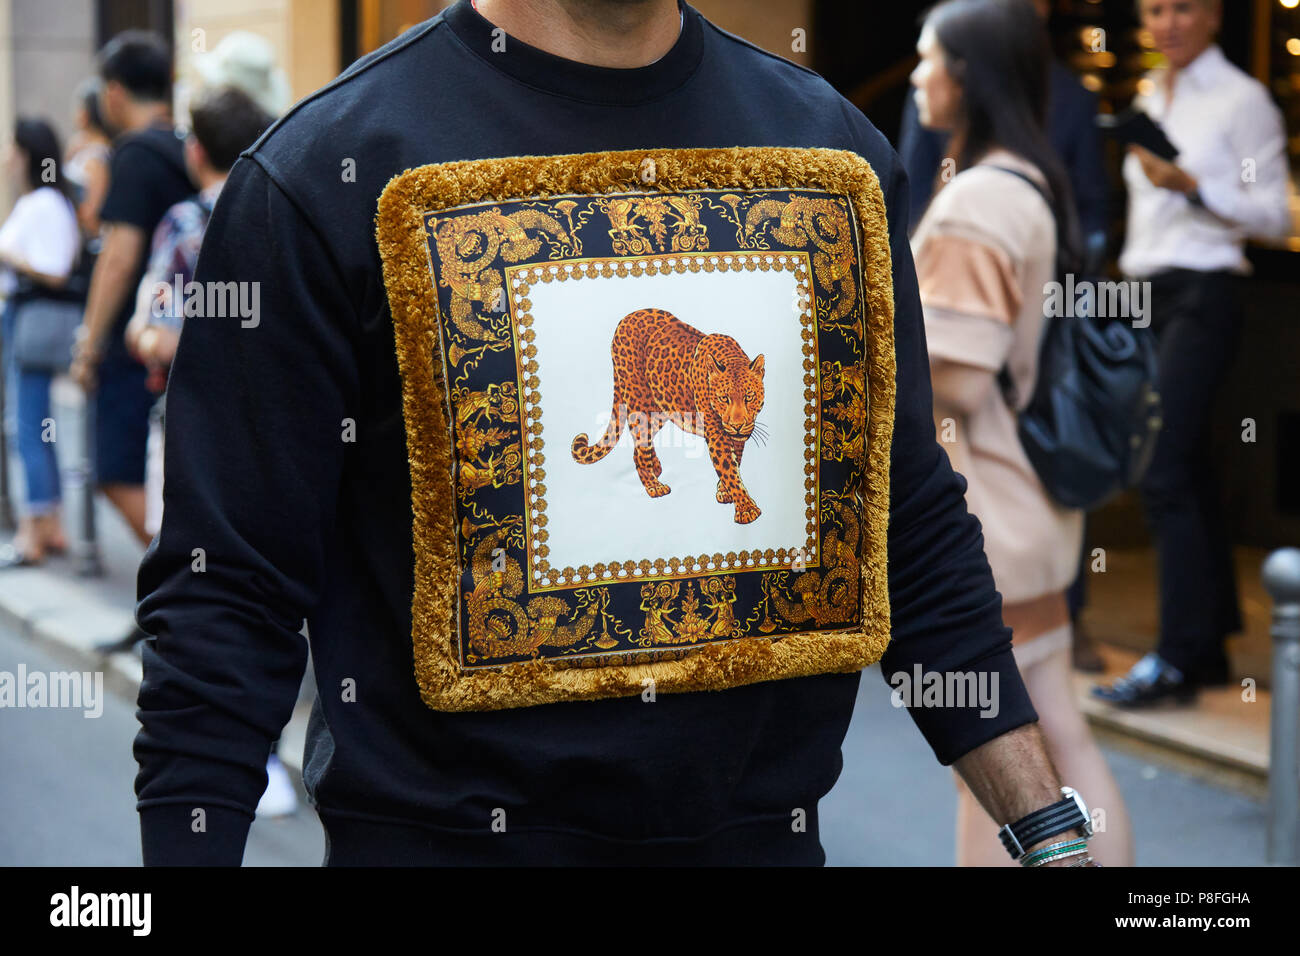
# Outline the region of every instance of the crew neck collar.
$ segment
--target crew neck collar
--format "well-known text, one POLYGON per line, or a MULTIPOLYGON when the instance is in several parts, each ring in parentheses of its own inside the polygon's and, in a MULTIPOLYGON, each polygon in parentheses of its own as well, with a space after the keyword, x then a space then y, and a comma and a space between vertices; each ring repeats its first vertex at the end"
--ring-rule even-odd
POLYGON ((703 33, 701 17, 691 6, 680 0, 681 28, 676 43, 658 60, 644 67, 625 69, 596 66, 556 56, 506 34, 504 52, 492 52, 494 25, 474 9, 470 0, 459 0, 443 14, 445 21, 460 41, 488 65, 530 86, 559 96, 604 105, 635 105, 653 100, 679 87, 694 73, 703 55, 703 33))

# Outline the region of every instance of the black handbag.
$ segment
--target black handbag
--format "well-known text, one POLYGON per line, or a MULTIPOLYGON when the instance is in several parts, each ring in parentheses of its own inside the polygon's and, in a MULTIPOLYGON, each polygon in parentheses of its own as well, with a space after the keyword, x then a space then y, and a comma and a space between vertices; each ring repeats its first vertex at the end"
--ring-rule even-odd
MULTIPOLYGON (((1140 481, 1150 463, 1161 426, 1161 404, 1157 389, 1157 355, 1153 337, 1148 328, 1135 328, 1123 319, 1083 314, 1072 308, 1063 316, 1046 316, 1034 392, 1025 408, 1018 413, 1018 436, 1029 460, 1048 494, 1063 506, 1090 511, 1140 481)), ((1005 167, 991 166, 1027 181, 1055 209, 1049 194, 1025 174, 1005 167)), ((1068 269, 1063 262, 1058 227, 1057 281, 1065 288, 1068 269)), ((998 378, 1013 410, 1017 407, 1006 368, 998 378)))

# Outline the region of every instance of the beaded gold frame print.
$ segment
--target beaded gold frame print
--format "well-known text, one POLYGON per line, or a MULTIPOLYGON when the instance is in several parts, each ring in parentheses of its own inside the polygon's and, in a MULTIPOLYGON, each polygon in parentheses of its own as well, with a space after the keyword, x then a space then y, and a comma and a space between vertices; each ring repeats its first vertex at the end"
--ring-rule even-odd
POLYGON ((420 167, 392 179, 380 200, 377 233, 395 332, 411 471, 415 577, 411 617, 415 670, 423 700, 438 711, 483 710, 658 692, 716 690, 766 680, 857 670, 880 659, 889 640, 887 545, 889 455, 894 406, 893 303, 886 213, 877 176, 861 156, 835 149, 753 148, 632 151, 465 161, 420 167))

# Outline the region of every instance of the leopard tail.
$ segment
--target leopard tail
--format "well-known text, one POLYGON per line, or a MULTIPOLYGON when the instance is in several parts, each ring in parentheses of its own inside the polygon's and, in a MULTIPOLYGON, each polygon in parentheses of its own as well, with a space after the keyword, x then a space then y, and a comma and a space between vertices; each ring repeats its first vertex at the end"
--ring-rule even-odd
POLYGON ((589 446, 587 433, 578 434, 572 442, 571 451, 573 459, 578 463, 585 464, 595 463, 603 458, 617 445, 628 418, 628 410, 625 404, 617 401, 617 397, 611 409, 610 421, 604 433, 596 444, 589 446))

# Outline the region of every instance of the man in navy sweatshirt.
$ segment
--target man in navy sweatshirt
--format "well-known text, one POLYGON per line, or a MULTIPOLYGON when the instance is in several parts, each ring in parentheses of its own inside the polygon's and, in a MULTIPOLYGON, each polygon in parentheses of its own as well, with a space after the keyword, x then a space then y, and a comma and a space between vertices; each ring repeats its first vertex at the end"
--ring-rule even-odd
MULTIPOLYGON (((835 783, 861 672, 739 672, 785 641, 846 639, 841 607, 861 601, 856 570, 830 592, 830 573, 869 559, 857 495, 831 489, 865 452, 822 421, 821 509, 810 506, 810 526, 825 527, 807 567, 741 575, 745 561, 790 561, 785 549, 714 555, 736 574, 693 575, 692 558, 541 570, 589 535, 636 558, 655 545, 653 524, 633 546, 616 519, 589 529, 561 521, 564 473, 591 482, 573 500, 599 510, 618 487, 617 516, 695 508, 729 540, 757 540, 791 508, 751 436, 761 413, 779 447, 783 383, 799 354, 762 346, 767 327, 726 325, 725 309, 703 309, 717 263, 685 262, 706 233, 717 243, 759 235, 809 238, 850 207, 832 197, 772 190, 768 206, 734 190, 641 205, 636 197, 479 203, 459 223, 429 215, 434 331, 399 323, 375 234, 378 200, 393 176, 429 164, 641 150, 735 147, 827 148, 856 154, 875 171, 884 201, 876 249, 838 244, 764 265, 840 291, 817 302, 819 349, 861 313, 845 272, 871 258, 892 282, 893 417, 888 466, 886 673, 978 673, 997 689, 997 707, 910 697, 910 713, 941 764, 954 764, 999 825, 1059 802, 1061 787, 1036 727, 964 488, 935 439, 921 312, 907 239, 907 179, 887 141, 819 76, 716 28, 685 3, 464 0, 358 62, 280 121, 235 164, 212 217, 195 276, 199 284, 256 283, 258 314, 187 319, 170 381, 164 522, 140 570, 138 620, 146 632, 136 786, 146 864, 238 864, 264 781, 267 752, 291 713, 310 647, 319 690, 309 727, 303 779, 327 833, 327 864, 825 863, 817 832, 816 803, 835 783), (608 410, 610 374, 638 394, 618 338, 639 334, 697 366, 709 445, 694 462, 643 442, 595 455, 597 436, 560 430, 565 397, 586 388, 608 410), (680 259, 645 256, 670 284, 658 299, 595 336, 548 320, 546 295, 614 288, 622 265, 592 256, 665 251, 669 232, 680 259), (720 689, 655 693, 654 676, 691 663, 686 643, 715 639, 720 689), (455 272, 450 261, 501 252, 503 266, 564 254, 569 281, 547 285, 515 270, 455 272), (533 407, 538 354, 548 457, 494 448, 533 407), (548 503, 551 524, 501 516, 522 475, 548 503), (417 422, 454 430, 451 467, 431 475, 417 422), (588 373, 559 374, 559 340, 605 352, 588 373), (608 663, 617 692, 556 695, 567 679, 586 689, 608 663), (474 684, 494 657, 515 683, 474 684), (461 683, 498 688, 500 700, 454 696, 461 683), (478 391, 477 375, 491 367, 520 377, 478 391), (447 549, 452 574, 423 574, 432 553, 447 549), (578 670, 538 672, 567 655, 589 657, 578 670), (431 381, 447 407, 411 403, 431 381), (448 594, 451 605, 428 617, 423 595, 448 594), (790 580, 822 581, 822 592, 790 590, 790 580)), ((826 407, 862 382, 846 367, 820 384, 826 407)), ((469 182, 485 166, 438 167, 469 182)), ((656 183, 653 160, 638 168, 641 184, 656 183)), ((796 294, 793 309, 810 321, 812 305, 796 294)), ((664 540, 693 528, 662 523, 664 540)))

